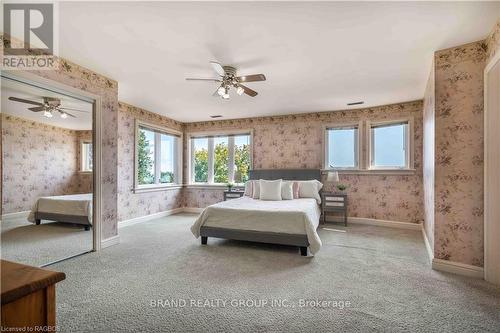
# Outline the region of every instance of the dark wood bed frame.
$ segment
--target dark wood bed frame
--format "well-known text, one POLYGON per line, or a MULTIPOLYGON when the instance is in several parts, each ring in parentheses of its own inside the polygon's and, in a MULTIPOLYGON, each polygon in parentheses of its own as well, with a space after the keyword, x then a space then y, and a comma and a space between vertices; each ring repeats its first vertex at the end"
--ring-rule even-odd
POLYGON ((83 226, 85 230, 90 230, 91 226, 92 226, 87 216, 70 215, 42 212, 35 212, 35 224, 40 226, 41 220, 47 220, 68 223, 78 224, 83 226))
MULTIPOLYGON (((266 232, 222 228, 202 226, 200 230, 201 240, 201 244, 206 245, 209 237, 265 243, 298 246, 302 256, 307 256, 309 243, 306 235, 266 232)), ((321 182, 321 171, 318 169, 258 169, 249 171, 249 178, 252 180, 264 179, 269 180, 281 179, 286 180, 310 180, 315 179, 321 182)))

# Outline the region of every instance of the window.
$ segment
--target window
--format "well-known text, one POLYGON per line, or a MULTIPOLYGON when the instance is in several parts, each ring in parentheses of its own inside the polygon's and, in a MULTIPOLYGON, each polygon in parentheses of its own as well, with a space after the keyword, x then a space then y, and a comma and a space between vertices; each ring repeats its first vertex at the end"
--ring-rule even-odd
POLYGON ((370 154, 370 168, 375 169, 403 169, 410 168, 409 161, 410 163, 409 130, 409 121, 402 122, 378 124, 372 124, 370 127, 370 154))
POLYGON ((325 141, 325 169, 357 169, 359 164, 359 159, 358 144, 359 138, 358 133, 359 125, 349 125, 351 126, 328 127, 326 128, 325 141))
POLYGON ((409 174, 414 173, 413 162, 413 116, 402 119, 372 122, 368 120, 364 120, 357 123, 326 125, 324 135, 324 154, 323 165, 324 169, 334 169, 348 173, 398 173, 409 174))
POLYGON ((208 138, 193 138, 191 142, 194 149, 192 150, 194 165, 193 174, 193 178, 194 182, 199 183, 208 183, 208 138))
POLYGON ((214 183, 227 183, 229 180, 229 139, 226 135, 226 137, 217 137, 213 138, 214 142, 214 166, 213 170, 214 176, 214 183))
POLYGON ((216 135, 208 135, 204 134, 196 135, 192 135, 190 139, 191 153, 191 183, 216 184, 224 184, 230 182, 241 184, 245 182, 249 179, 249 171, 251 167, 251 133, 236 133, 238 134, 216 135))
POLYGON ((179 184, 181 183, 181 171, 182 137, 180 132, 147 124, 137 121, 136 124, 136 188, 141 188, 162 187, 179 184))
POLYGON ((93 168, 93 155, 92 142, 88 141, 82 141, 81 144, 81 171, 84 172, 92 172, 93 168))
POLYGON ((234 182, 239 184, 244 183, 249 180, 249 172, 251 165, 250 135, 235 135, 234 138, 234 182))

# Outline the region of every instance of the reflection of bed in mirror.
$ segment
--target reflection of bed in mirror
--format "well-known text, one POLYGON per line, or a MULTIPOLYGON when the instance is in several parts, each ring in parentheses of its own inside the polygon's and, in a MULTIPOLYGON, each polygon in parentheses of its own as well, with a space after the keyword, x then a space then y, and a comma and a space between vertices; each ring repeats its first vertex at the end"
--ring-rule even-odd
POLYGON ((84 226, 85 230, 89 230, 92 225, 92 193, 86 193, 84 194, 79 194, 55 196, 43 197, 38 198, 29 214, 28 221, 39 225, 42 220, 47 220, 65 223, 79 224, 84 226))

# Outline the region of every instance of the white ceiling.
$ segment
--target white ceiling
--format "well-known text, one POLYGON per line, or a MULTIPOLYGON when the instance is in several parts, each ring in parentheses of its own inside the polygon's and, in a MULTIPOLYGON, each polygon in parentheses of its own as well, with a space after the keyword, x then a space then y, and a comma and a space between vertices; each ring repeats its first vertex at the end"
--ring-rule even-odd
POLYGON ((210 115, 220 114, 226 118, 236 118, 345 109, 348 102, 365 101, 364 107, 420 99, 423 95, 434 51, 485 38, 500 14, 500 2, 415 2, 411 3, 337 2, 219 3, 125 2, 102 3, 92 2, 61 2, 60 7, 60 55, 77 63, 117 80, 119 84, 119 100, 186 122, 208 120, 210 115), (184 77, 213 77, 210 60, 237 67, 240 74, 264 73, 268 81, 247 84, 260 93, 257 97, 238 96, 233 92, 229 101, 211 96, 217 87, 217 83, 185 82, 184 77))
POLYGON ((1 83, 1 112, 22 118, 39 122, 54 126, 76 130, 92 130, 92 104, 67 96, 43 89, 2 78, 1 83), (36 106, 9 100, 11 96, 43 103, 43 97, 55 97, 61 99, 61 107, 74 108, 85 112, 67 111, 77 117, 75 118, 69 117, 65 119, 56 114, 51 118, 44 117, 42 112, 32 112, 27 108, 36 106))

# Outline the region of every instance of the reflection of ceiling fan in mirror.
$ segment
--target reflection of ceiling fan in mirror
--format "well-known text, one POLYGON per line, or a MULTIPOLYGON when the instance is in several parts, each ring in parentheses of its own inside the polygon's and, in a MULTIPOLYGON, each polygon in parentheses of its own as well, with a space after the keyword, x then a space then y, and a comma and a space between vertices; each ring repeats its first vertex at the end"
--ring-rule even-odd
POLYGON ((237 76, 237 71, 235 67, 229 66, 222 66, 219 62, 210 62, 215 72, 218 74, 219 78, 185 78, 189 81, 204 81, 221 83, 220 85, 213 95, 216 97, 220 96, 224 99, 229 99, 229 91, 231 87, 236 88, 237 95, 241 95, 244 93, 254 98, 259 93, 241 84, 248 82, 265 81, 266 77, 262 74, 257 74, 242 76, 237 76))
POLYGON ((76 116, 66 111, 67 110, 79 112, 87 112, 87 111, 75 109, 71 108, 61 107, 61 100, 57 98, 51 97, 42 97, 44 103, 15 97, 9 97, 8 100, 29 104, 37 106, 35 107, 29 107, 28 110, 35 112, 43 112, 44 116, 49 118, 53 117, 53 113, 58 112, 63 120, 69 116, 75 118, 76 116))

